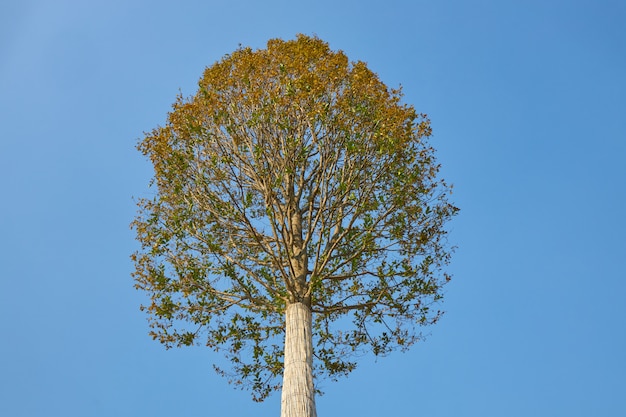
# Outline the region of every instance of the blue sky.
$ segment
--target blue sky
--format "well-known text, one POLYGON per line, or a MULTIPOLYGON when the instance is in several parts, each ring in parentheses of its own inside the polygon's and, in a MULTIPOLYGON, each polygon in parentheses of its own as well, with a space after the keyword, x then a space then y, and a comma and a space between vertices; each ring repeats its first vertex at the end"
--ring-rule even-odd
POLYGON ((626 3, 620 0, 434 1, 273 1, 11 0, 0 3, 0 335, 0 416, 250 416, 279 414, 279 394, 258 405, 246 393, 232 388, 210 368, 222 358, 205 348, 166 350, 148 337, 146 319, 137 307, 146 299, 132 288, 130 254, 137 246, 128 225, 136 212, 132 197, 146 196, 151 167, 133 147, 142 134, 163 122, 177 93, 192 94, 203 69, 242 44, 259 48, 270 38, 293 38, 296 33, 316 34, 354 60, 363 60, 390 86, 404 85, 405 100, 430 116, 443 177, 455 184, 454 201, 463 211, 451 224, 451 242, 459 246, 450 268, 455 278, 446 288, 445 315, 425 342, 408 351, 377 360, 366 356, 350 378, 321 384, 327 394, 317 399, 319 416, 560 416, 577 417, 626 415, 626 242, 626 115, 626 3))

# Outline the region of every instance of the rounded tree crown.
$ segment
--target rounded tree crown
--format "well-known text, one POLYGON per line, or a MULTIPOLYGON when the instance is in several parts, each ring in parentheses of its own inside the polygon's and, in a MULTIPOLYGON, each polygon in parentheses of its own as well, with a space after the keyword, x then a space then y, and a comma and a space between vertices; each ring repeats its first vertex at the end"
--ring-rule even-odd
POLYGON ((134 256, 136 286, 149 294, 151 301, 147 307, 154 337, 169 346, 203 343, 226 352, 234 371, 220 371, 237 383, 250 384, 259 400, 276 387, 275 378, 282 372, 282 343, 285 307, 292 303, 305 303, 313 313, 314 352, 317 372, 335 377, 349 373, 357 365, 350 358, 366 349, 379 356, 399 347, 403 350, 421 338, 418 327, 435 323, 441 314, 432 305, 441 299, 441 287, 450 277, 443 271, 452 251, 447 245, 445 223, 459 210, 447 201, 451 187, 438 177, 439 166, 428 140, 432 130, 428 118, 403 102, 400 89, 390 89, 362 62, 350 62, 342 51, 332 51, 325 41, 300 34, 295 40, 270 40, 265 49, 240 48, 205 70, 195 96, 177 99, 165 125, 147 133, 137 147, 154 163, 156 196, 139 201, 140 212, 133 224, 142 247, 134 256))

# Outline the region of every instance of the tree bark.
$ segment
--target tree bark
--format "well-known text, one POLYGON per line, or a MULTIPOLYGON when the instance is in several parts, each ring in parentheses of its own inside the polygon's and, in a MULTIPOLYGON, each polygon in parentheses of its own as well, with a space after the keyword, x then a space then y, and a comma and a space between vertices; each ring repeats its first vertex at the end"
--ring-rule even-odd
POLYGON ((283 381, 281 404, 281 417, 316 417, 312 368, 312 358, 313 354, 312 343, 312 316, 310 308, 303 303, 297 302, 287 306, 286 313, 286 328, 283 381))

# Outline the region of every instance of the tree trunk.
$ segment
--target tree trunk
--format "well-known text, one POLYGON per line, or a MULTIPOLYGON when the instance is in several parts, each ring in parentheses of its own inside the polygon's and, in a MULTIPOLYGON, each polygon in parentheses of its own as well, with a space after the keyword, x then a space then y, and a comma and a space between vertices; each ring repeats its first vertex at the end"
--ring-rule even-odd
POLYGON ((283 382, 281 402, 281 417, 316 417, 312 368, 312 315, 309 307, 302 303, 294 303, 287 306, 286 313, 286 329, 283 382))

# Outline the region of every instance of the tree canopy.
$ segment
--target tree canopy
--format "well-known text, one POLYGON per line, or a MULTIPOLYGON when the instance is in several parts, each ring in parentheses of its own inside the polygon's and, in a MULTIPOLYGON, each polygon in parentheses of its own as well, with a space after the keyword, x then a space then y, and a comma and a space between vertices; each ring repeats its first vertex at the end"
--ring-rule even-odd
POLYGON ((141 247, 134 255, 136 287, 148 293, 150 301, 144 308, 148 313, 153 337, 169 347, 202 344, 224 353, 233 366, 217 369, 233 382, 252 388, 254 399, 261 400, 278 386, 283 367, 285 310, 291 303, 303 303, 311 310, 315 375, 334 378, 347 374, 356 367, 356 355, 369 351, 381 356, 397 348, 405 350, 421 338, 420 327, 434 324, 442 314, 435 305, 442 297, 442 285, 451 278, 444 270, 451 256, 445 225, 458 210, 448 200, 452 188, 437 176, 440 168, 429 140, 432 131, 428 117, 403 102, 400 89, 390 89, 362 62, 350 62, 342 51, 333 51, 319 38, 300 35, 294 40, 270 39, 265 49, 240 48, 206 69, 192 97, 178 97, 164 125, 147 132, 137 147, 154 164, 153 197, 138 200, 139 212, 133 224, 141 247))

